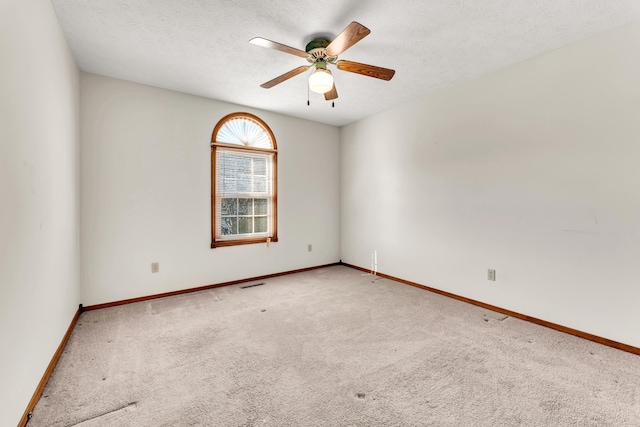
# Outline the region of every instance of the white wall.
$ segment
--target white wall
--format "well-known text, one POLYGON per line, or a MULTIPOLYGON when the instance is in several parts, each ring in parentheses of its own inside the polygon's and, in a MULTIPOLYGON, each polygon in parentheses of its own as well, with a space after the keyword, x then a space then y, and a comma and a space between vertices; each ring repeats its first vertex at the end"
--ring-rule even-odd
POLYGON ((0 426, 13 426, 17 424, 78 308, 79 300, 79 141, 79 75, 51 5, 48 0, 1 0, 0 5, 0 183, 0 365, 0 426))
POLYGON ((640 347, 640 105, 640 23, 633 23, 487 76, 392 109, 341 129, 342 180, 341 260, 369 269, 373 249, 378 251, 378 271, 594 334, 640 347), (497 269, 497 282, 487 282, 487 268, 497 269))
POLYGON ((81 197, 81 260, 82 304, 90 305, 332 263, 339 261, 339 132, 338 128, 203 98, 81 72, 81 197), (210 200, 210 140, 214 126, 225 114, 245 110, 265 120, 275 134, 278 147, 278 241, 268 248, 263 244, 211 249, 210 200), (151 274, 150 263, 160 262, 160 273, 151 274), (313 252, 307 252, 307 244, 313 244, 313 252))

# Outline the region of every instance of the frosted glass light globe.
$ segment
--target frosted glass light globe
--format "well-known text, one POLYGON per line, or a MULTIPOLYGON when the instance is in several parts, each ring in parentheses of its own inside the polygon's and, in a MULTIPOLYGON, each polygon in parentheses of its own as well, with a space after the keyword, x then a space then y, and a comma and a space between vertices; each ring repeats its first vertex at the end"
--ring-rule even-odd
POLYGON ((309 86, 311 90, 316 93, 323 94, 331 90, 334 82, 333 77, 330 71, 326 69, 322 68, 317 68, 309 77, 309 86))

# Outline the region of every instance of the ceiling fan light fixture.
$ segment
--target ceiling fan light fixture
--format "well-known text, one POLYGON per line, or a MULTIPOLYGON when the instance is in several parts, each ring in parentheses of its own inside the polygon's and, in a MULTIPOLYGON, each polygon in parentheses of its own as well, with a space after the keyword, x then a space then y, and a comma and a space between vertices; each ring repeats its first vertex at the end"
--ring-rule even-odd
POLYGON ((311 68, 312 72, 308 77, 308 91, 324 95, 325 101, 332 101, 338 98, 338 94, 332 73, 327 69, 327 65, 335 66, 339 70, 388 81, 392 78, 395 72, 394 70, 345 60, 338 60, 338 56, 369 34, 371 30, 355 21, 349 24, 338 36, 331 41, 325 38, 315 38, 308 43, 304 51, 259 37, 252 38, 249 43, 305 58, 310 65, 302 65, 260 85, 267 90, 293 77, 303 73, 311 68))
POLYGON ((316 93, 323 94, 330 91, 333 87, 334 81, 331 71, 324 68, 317 68, 309 77, 309 84, 310 90, 316 93))

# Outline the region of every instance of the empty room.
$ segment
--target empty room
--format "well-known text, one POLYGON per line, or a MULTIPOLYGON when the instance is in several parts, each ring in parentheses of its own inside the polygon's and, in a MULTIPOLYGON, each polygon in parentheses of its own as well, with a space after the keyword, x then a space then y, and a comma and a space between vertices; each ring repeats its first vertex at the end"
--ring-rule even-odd
POLYGON ((640 5, 636 0, 474 1, 304 1, 0 0, 0 426, 629 426, 640 426, 640 5))

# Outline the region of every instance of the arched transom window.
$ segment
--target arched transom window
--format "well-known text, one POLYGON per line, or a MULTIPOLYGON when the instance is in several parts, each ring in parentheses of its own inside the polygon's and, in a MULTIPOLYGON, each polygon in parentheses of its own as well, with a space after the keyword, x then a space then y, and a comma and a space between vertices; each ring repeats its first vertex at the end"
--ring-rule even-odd
POLYGON ((277 241, 277 148, 274 135, 264 121, 250 113, 234 113, 223 117, 213 129, 211 145, 212 153, 212 248, 223 246, 277 241))

